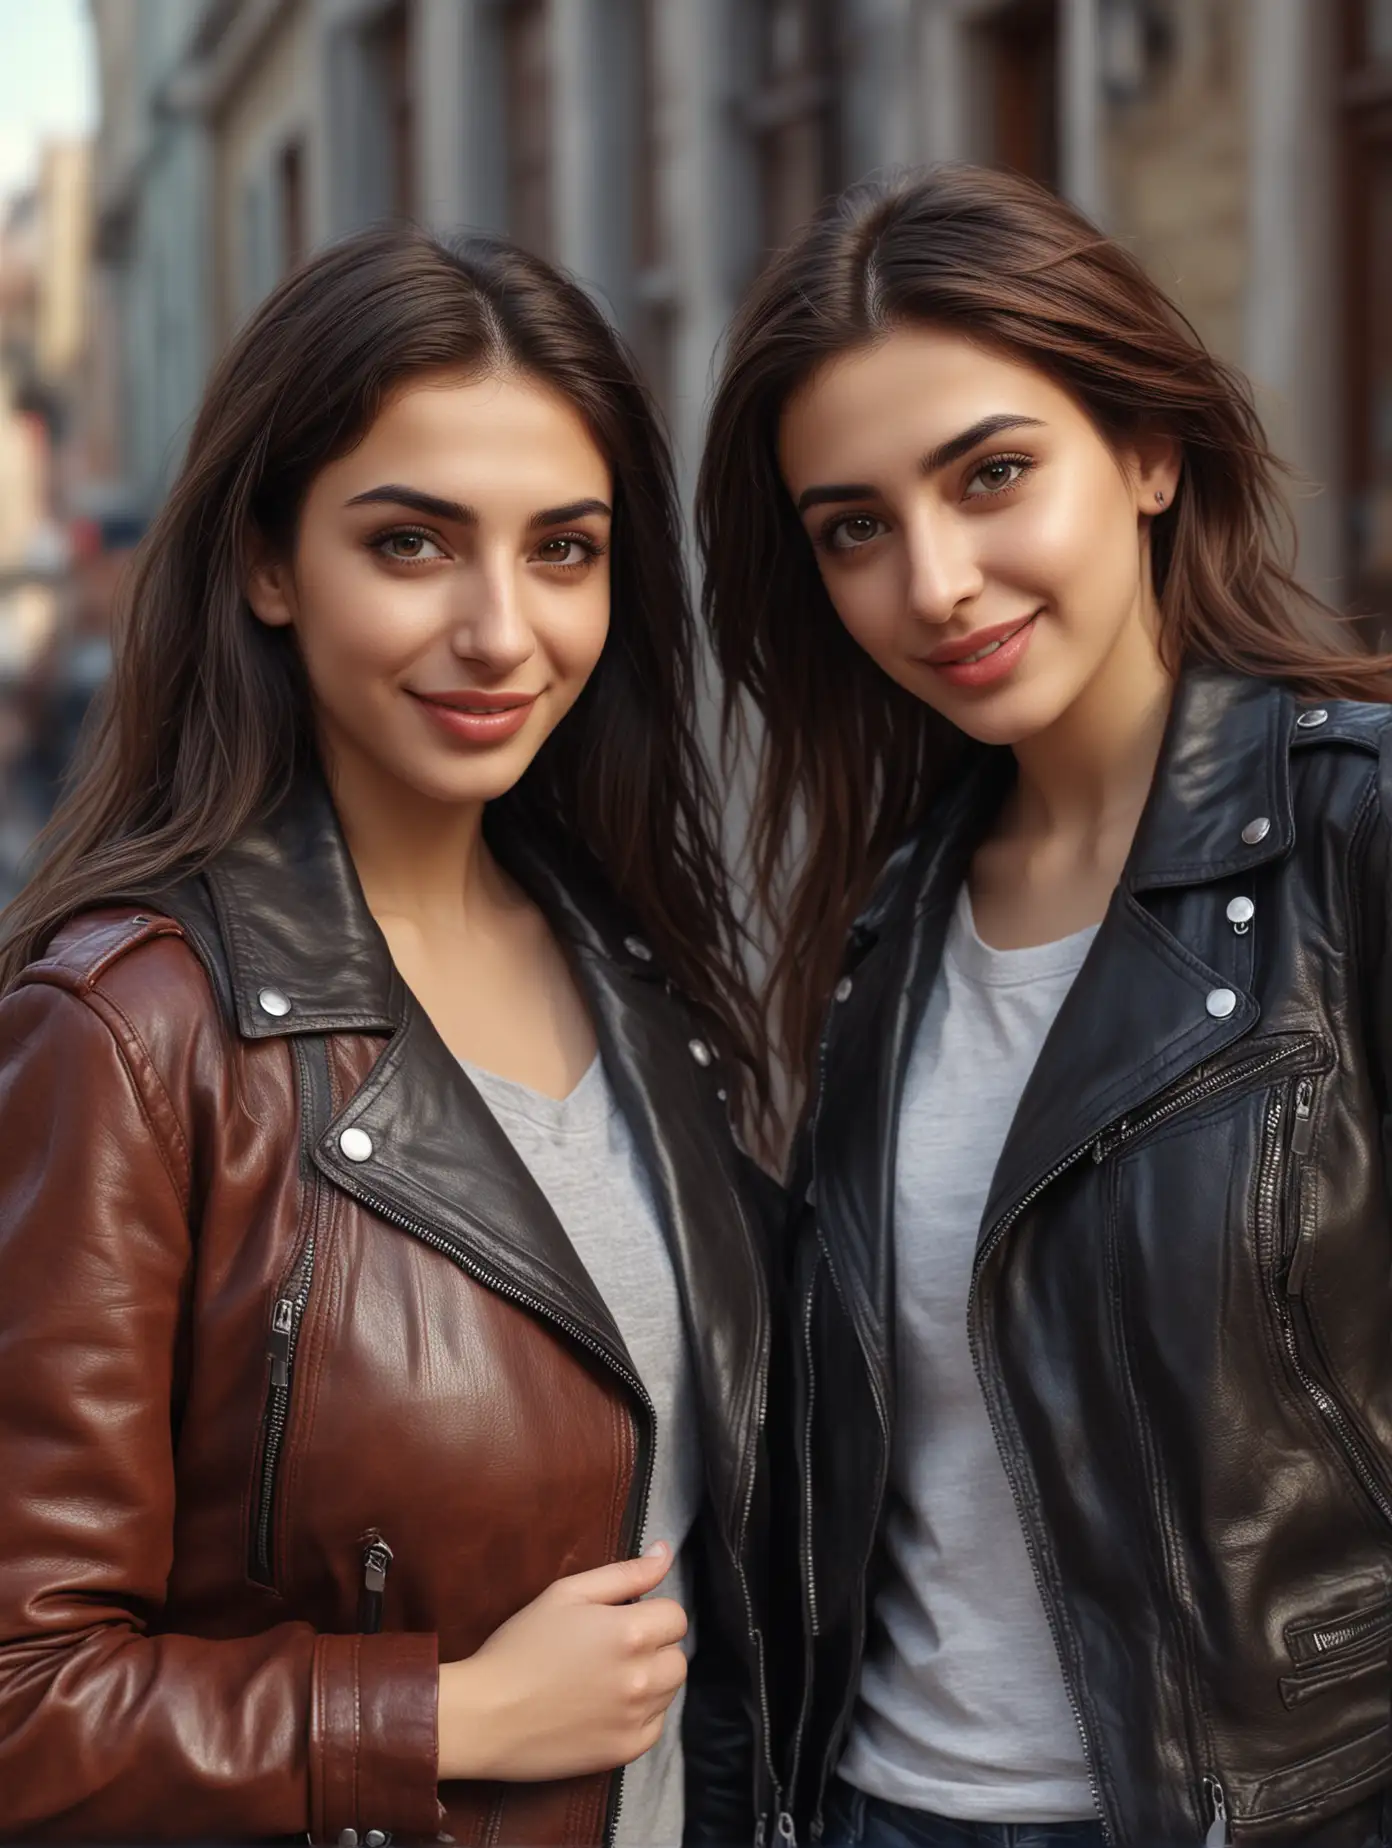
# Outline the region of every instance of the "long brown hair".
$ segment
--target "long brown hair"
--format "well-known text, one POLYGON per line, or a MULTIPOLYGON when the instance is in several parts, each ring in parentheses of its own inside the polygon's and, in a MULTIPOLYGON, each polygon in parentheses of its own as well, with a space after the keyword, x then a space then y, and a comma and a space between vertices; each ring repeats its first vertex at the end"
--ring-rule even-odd
POLYGON ((1354 632, 1293 579, 1293 529, 1276 488, 1279 474, 1243 377, 1216 357, 1135 259, 1070 206, 1021 176, 959 165, 861 183, 830 202, 763 274, 732 323, 697 489, 697 532, 705 569, 704 609, 725 678, 727 733, 737 733, 746 697, 763 722, 751 842, 758 894, 776 935, 769 983, 779 1041, 796 1079, 806 1080, 846 934, 888 852, 918 821, 964 745, 961 733, 879 670, 839 623, 778 467, 779 420, 790 395, 827 361, 909 324, 948 327, 1050 376, 1083 407, 1108 442, 1165 434, 1182 445, 1182 475, 1175 503, 1152 523, 1152 554, 1166 665, 1208 661, 1333 697, 1392 698, 1392 662, 1365 654, 1354 632), (791 865, 791 841, 805 842, 791 865))
POLYGON ((614 473, 610 635, 584 692, 512 792, 493 805, 510 827, 536 826, 581 844, 641 925, 668 974, 710 1018, 713 1033, 762 1088, 763 1069, 727 879, 717 850, 718 812, 695 732, 695 641, 670 458, 657 416, 622 344, 582 289, 542 261, 499 239, 476 237, 451 248, 409 226, 359 233, 322 253, 277 287, 233 344, 211 378, 180 475, 133 563, 119 609, 114 670, 68 792, 42 841, 40 870, 4 915, 0 994, 66 918, 117 893, 150 890, 203 866, 283 798, 314 746, 309 690, 291 634, 255 621, 242 589, 254 539, 289 546, 311 480, 366 433, 389 394, 419 374, 507 367, 550 384, 579 411, 614 473))

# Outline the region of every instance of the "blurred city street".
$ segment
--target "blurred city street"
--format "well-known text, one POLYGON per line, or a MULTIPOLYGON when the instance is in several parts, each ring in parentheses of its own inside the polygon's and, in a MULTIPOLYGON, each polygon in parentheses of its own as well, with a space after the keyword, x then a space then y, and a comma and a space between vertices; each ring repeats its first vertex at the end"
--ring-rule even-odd
POLYGON ((757 268, 831 190, 882 166, 962 158, 1017 167, 1060 189, 1130 243, 1215 349, 1249 373, 1279 450, 1293 465, 1303 578, 1378 634, 1392 605, 1392 0, 0 0, 0 902, 12 892, 23 852, 51 806, 90 700, 106 674, 121 571, 169 486, 207 373, 234 330, 280 276, 326 239, 397 214, 449 233, 472 225, 503 230, 581 275, 633 343, 669 421, 690 489, 720 332, 757 268))

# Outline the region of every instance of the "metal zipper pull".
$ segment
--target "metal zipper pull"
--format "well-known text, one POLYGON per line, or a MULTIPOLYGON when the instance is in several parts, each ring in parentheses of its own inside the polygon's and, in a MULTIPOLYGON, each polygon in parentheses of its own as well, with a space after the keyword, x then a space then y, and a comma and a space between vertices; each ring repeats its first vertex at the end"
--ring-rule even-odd
POLYGON ((781 1811, 776 1818, 776 1832, 779 1842, 784 1844, 784 1848, 797 1848, 797 1837, 794 1819, 788 1811, 781 1811))
POLYGON ((1300 1079, 1295 1090, 1294 1120, 1291 1147, 1294 1154, 1302 1158, 1310 1153, 1313 1136, 1313 1114, 1314 1080, 1306 1077, 1300 1079))
POLYGON ((268 1346, 271 1363, 271 1378, 274 1389, 283 1390, 288 1385, 289 1365, 295 1318, 295 1302, 289 1297, 278 1300, 274 1306, 268 1346))
POLYGON ((391 1547, 378 1535, 370 1535, 365 1546, 363 1556, 363 1584, 359 1610, 359 1630, 365 1634, 375 1634, 381 1630, 383 1603, 388 1569, 394 1557, 391 1547))
POLYGON ((1220 1780, 1213 1776, 1206 1776, 1204 1782, 1212 1815, 1212 1820, 1205 1836, 1205 1848, 1224 1848, 1231 1840, 1225 1793, 1220 1780))

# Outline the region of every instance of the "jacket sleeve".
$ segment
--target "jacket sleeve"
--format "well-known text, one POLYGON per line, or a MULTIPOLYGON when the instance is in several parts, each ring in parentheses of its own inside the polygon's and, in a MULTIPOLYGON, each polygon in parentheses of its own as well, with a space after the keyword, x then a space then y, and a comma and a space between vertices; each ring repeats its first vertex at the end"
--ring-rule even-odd
POLYGON ((298 1834, 336 1841, 345 1828, 435 1838, 440 1823, 436 1779, 436 1638, 422 1635, 319 1636, 305 1623, 287 1622, 258 1635, 214 1640, 160 1630, 173 1552, 175 1485, 171 1416, 179 1326, 190 1299, 195 1243, 189 1222, 190 1160, 180 1116, 129 1021, 99 993, 37 983, 14 990, 0 1005, 0 1786, 0 1838, 23 1840, 249 1839, 298 1834))

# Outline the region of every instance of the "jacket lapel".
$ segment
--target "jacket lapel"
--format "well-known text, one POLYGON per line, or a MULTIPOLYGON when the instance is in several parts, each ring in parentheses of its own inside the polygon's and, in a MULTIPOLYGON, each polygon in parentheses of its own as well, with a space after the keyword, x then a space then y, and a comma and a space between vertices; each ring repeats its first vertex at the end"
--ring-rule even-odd
POLYGON ((1133 1110, 1257 1026, 1260 1011, 1252 994, 1235 989, 1236 1007, 1225 1019, 1208 1013, 1208 995, 1233 983, 1204 959, 1204 942, 1181 943, 1147 905, 1148 894, 1211 883, 1243 873, 1287 853, 1294 836, 1287 755, 1293 704, 1288 693, 1271 683, 1194 669, 1179 682, 1151 793, 1124 872, 1092 948, 1053 1025, 1021 1098, 997 1167, 983 1225, 982 1240, 1056 1168, 1089 1144, 1110 1123, 1133 1110))

